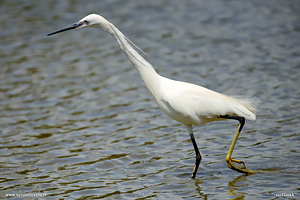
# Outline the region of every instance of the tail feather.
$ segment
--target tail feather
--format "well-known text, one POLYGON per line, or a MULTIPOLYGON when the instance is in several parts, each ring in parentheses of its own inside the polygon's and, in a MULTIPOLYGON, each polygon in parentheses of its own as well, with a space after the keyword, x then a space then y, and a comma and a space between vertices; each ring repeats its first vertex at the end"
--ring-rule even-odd
POLYGON ((235 108, 237 116, 238 115, 243 116, 247 119, 251 120, 255 120, 256 119, 256 115, 255 114, 257 110, 257 106, 259 102, 259 100, 255 98, 249 98, 239 97, 235 97, 236 101, 237 101, 233 106, 233 108, 235 108))

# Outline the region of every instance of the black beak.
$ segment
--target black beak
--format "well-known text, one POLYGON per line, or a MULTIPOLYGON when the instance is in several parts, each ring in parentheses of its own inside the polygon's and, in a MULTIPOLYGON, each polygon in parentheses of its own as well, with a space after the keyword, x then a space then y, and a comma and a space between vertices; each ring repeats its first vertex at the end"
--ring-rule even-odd
POLYGON ((47 36, 53 35, 58 33, 73 29, 75 29, 79 27, 85 23, 83 22, 77 22, 73 24, 68 26, 68 27, 63 28, 48 34, 47 36))

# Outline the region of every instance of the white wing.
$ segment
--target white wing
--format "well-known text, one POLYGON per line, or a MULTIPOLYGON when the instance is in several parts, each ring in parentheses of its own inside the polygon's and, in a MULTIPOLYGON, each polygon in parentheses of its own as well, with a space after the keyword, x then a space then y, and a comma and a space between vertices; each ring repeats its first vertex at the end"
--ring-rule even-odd
POLYGON ((200 86, 188 83, 178 81, 174 81, 169 79, 165 79, 162 83, 161 96, 160 108, 168 115, 172 118, 182 123, 199 125, 199 124, 217 120, 222 120, 218 117, 221 115, 236 115, 245 117, 246 119, 255 120, 255 108, 254 108, 244 100, 240 100, 229 96, 218 93, 200 86))

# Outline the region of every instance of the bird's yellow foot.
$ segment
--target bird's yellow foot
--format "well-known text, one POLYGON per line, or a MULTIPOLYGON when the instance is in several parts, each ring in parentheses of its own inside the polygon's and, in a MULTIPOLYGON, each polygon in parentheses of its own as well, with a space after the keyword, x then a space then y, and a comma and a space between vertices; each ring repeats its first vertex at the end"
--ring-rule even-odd
POLYGON ((241 164, 243 164, 243 168, 246 168, 245 163, 242 161, 234 159, 231 158, 231 161, 234 162, 241 164))
POLYGON ((256 172, 247 168, 246 167, 244 162, 242 161, 230 158, 226 158, 227 163, 229 168, 230 168, 241 173, 252 174, 253 174, 255 173, 256 172), (233 164, 233 162, 240 163, 238 164, 243 164, 243 167, 238 167, 233 164))

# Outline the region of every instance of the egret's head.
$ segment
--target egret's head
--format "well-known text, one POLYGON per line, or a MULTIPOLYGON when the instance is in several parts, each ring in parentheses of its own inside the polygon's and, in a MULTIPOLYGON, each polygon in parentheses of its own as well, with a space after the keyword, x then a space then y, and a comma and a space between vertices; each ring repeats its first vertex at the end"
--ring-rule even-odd
POLYGON ((90 14, 79 21, 66 27, 53 32, 47 35, 48 36, 58 33, 73 29, 79 29, 88 27, 99 28, 103 30, 107 31, 109 27, 109 22, 101 16, 96 14, 90 14))

